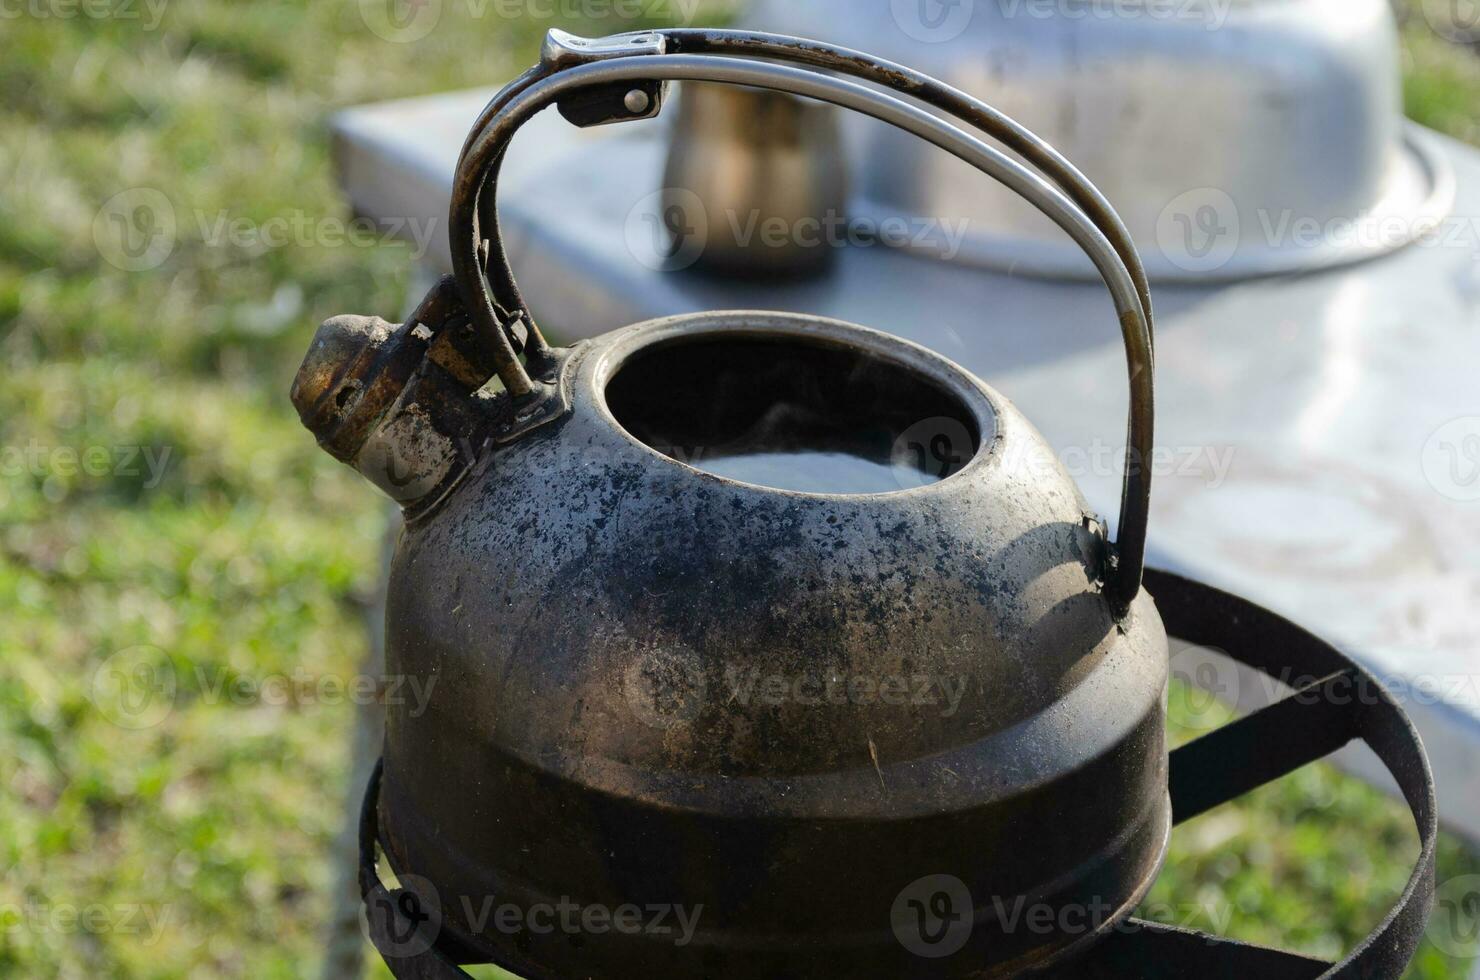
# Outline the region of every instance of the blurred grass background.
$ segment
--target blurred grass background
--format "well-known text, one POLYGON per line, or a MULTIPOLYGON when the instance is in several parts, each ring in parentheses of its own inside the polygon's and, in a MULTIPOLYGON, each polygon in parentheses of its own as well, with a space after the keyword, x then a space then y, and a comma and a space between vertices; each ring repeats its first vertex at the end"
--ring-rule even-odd
MULTIPOLYGON (((50 0, 8 7, 0 26, 0 661, 0 977, 298 977, 316 973, 331 876, 326 855, 343 813, 352 700, 318 682, 353 678, 366 640, 361 608, 378 574, 383 511, 373 492, 315 448, 286 401, 289 382, 316 322, 338 311, 400 312, 412 257, 402 243, 334 244, 314 233, 284 245, 214 234, 223 218, 259 228, 278 218, 330 229, 350 218, 336 191, 324 135, 327 114, 351 104, 499 82, 529 63, 548 26, 598 34, 655 25, 470 16, 496 6, 447 3, 436 30, 410 44, 378 37, 355 2, 116 1, 102 19, 50 0), (164 194, 177 216, 176 247, 154 267, 132 272, 110 247, 100 210, 114 195, 146 187, 164 194), (104 665, 167 665, 178 682, 173 710, 148 727, 118 726, 91 699, 104 665), (272 678, 292 679, 287 697, 252 691, 272 678)), ((1174 920, 1189 906, 1229 909, 1228 934, 1334 957, 1372 927, 1400 889, 1417 847, 1402 807, 1326 767, 1313 767, 1178 830, 1171 870, 1150 898, 1174 920)), ((1435 35, 1405 7, 1407 110, 1417 120, 1480 143, 1480 57, 1435 35)), ((1472 963, 1425 945, 1412 977, 1463 977, 1472 963)), ((1446 839, 1439 880, 1480 871, 1476 858, 1446 839)), ((1173 715, 1187 721, 1186 691, 1176 693, 1173 715)))

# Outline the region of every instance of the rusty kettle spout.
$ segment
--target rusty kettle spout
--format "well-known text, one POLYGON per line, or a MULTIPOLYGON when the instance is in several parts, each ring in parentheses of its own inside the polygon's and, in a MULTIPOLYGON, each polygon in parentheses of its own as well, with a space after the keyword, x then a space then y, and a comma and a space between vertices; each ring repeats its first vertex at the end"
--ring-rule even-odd
MULTIPOLYGON (((537 368, 533 392, 521 399, 485 387, 497 371, 459 303, 455 281, 449 276, 436 285, 406 322, 398 326, 374 316, 340 315, 321 324, 293 383, 291 397, 302 421, 326 452, 353 468, 412 515, 422 513, 444 497, 490 445, 507 442, 560 416, 568 407, 558 375, 568 352, 541 346, 537 357, 531 352, 530 363, 537 368)), ((517 322, 507 330, 512 350, 523 351, 531 335, 517 322)))
POLYGON ((403 507, 415 508, 445 489, 475 456, 468 444, 468 415, 486 376, 450 342, 454 316, 450 291, 444 283, 435 288, 412 317, 398 326, 374 316, 343 315, 330 318, 319 327, 294 381, 291 397, 302 421, 329 454, 352 467, 403 507))

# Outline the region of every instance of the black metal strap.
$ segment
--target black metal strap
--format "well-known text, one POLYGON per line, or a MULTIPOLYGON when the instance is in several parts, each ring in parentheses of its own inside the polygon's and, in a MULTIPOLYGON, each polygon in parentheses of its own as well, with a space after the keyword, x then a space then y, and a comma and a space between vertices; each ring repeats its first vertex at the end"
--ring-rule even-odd
POLYGON ((1174 823, 1181 823, 1338 750, 1357 737, 1354 713, 1347 709, 1340 692, 1358 685, 1358 671, 1345 670, 1302 688, 1285 699, 1200 738, 1172 753, 1170 767, 1174 823))
POLYGON ((1175 750, 1169 759, 1174 821, 1180 823, 1316 760, 1356 738, 1366 742, 1394 777, 1412 812, 1420 841, 1420 856, 1398 901, 1380 926, 1339 963, 1323 963, 1287 952, 1242 944, 1199 933, 1134 922, 1099 946, 1074 975, 1099 977, 1228 976, 1362 978, 1400 977, 1421 941, 1433 895, 1438 824, 1434 785, 1420 737, 1397 703, 1375 678, 1328 643, 1282 617, 1238 597, 1168 572, 1148 570, 1145 581, 1171 636, 1222 651, 1237 662, 1298 687, 1289 697, 1175 750))
MULTIPOLYGON (((1185 821, 1322 757, 1354 739, 1364 740, 1394 776, 1413 814, 1421 844, 1419 860, 1399 900, 1382 924, 1340 963, 1333 964, 1289 952, 1132 919, 1053 975, 1098 980, 1243 977, 1297 980, 1308 978, 1396 978, 1410 961, 1423 934, 1434 889, 1437 812, 1432 778, 1419 735, 1391 696, 1373 676, 1324 641, 1279 616, 1242 599, 1170 573, 1148 569, 1145 581, 1171 636, 1224 651, 1231 659, 1283 681, 1297 679, 1298 689, 1287 698, 1173 751, 1170 760, 1171 793, 1175 822, 1185 821)), ((366 791, 360 825, 360 885, 373 941, 397 980, 467 980, 458 963, 492 962, 528 980, 554 980, 537 966, 490 954, 471 938, 454 936, 411 890, 385 887, 376 870, 381 764, 377 765, 366 791)))
POLYGON ((359 828, 360 867, 359 881, 370 939, 394 976, 400 980, 471 980, 470 976, 438 949, 440 920, 424 908, 415 892, 401 888, 389 888, 380 880, 376 866, 378 835, 378 802, 384 761, 377 761, 362 804, 359 828))
POLYGON ((396 980, 474 980, 459 963, 494 964, 515 973, 525 980, 551 980, 550 975, 532 964, 514 961, 483 948, 472 939, 456 936, 442 921, 440 910, 426 907, 421 896, 407 888, 389 888, 380 879, 377 867, 379 793, 383 770, 383 759, 375 764, 362 804, 359 826, 360 867, 358 876, 370 939, 396 980))

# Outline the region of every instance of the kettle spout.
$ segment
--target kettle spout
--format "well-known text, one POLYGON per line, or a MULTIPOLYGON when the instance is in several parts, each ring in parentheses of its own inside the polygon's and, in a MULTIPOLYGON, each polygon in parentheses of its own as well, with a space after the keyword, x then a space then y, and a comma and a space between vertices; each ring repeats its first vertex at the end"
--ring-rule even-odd
POLYGON ((439 499, 472 460, 469 433, 476 428, 475 383, 456 377, 430 356, 441 322, 428 326, 420 311, 400 327, 377 317, 352 315, 335 316, 320 325, 292 387, 291 397, 302 421, 329 454, 352 467, 403 507, 412 509, 439 499))
POLYGON ((303 424, 316 435, 325 449, 344 462, 351 462, 354 446, 348 447, 348 455, 341 450, 341 442, 350 442, 342 425, 353 416, 366 390, 366 383, 397 328, 379 317, 340 315, 326 320, 318 329, 292 385, 291 398, 303 424))

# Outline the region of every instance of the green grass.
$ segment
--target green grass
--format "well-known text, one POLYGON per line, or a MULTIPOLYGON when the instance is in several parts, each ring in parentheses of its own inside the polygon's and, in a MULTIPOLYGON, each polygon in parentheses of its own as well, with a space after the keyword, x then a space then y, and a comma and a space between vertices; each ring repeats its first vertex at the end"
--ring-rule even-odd
MULTIPOLYGON (((468 16, 491 5, 445 3, 438 28, 414 43, 388 43, 368 29, 355 2, 169 3, 156 30, 144 20, 12 17, 0 25, 0 553, 0 976, 295 977, 314 972, 330 877, 325 855, 340 820, 352 704, 313 696, 315 679, 353 678, 365 640, 361 606, 378 573, 382 511, 373 493, 316 449, 287 404, 288 383, 316 322, 339 311, 397 313, 404 304, 410 252, 404 244, 330 245, 321 231, 349 218, 334 185, 325 137, 327 114, 349 104, 496 82, 527 64, 547 23, 468 16), (177 220, 176 247, 145 271, 122 270, 99 208, 119 193, 143 188, 163 194, 177 220), (150 728, 119 727, 98 709, 93 690, 118 664, 149 667, 177 682, 175 708, 150 728), (322 233, 282 246, 212 236, 219 219, 302 219, 322 233), (286 677, 298 696, 230 691, 286 677)), ((1175 868, 1157 887, 1153 902, 1233 909, 1229 933, 1333 955, 1369 928, 1400 886, 1415 846, 1400 807, 1361 785, 1316 766, 1178 831, 1175 868)), ((1480 140, 1480 61, 1408 25, 1408 108, 1415 117, 1465 138, 1480 140)), ((1468 965, 1426 948, 1412 976, 1459 977, 1468 965)), ((1446 840, 1440 879, 1477 871, 1476 860, 1446 840)), ((594 34, 645 24, 562 25, 594 34)))

